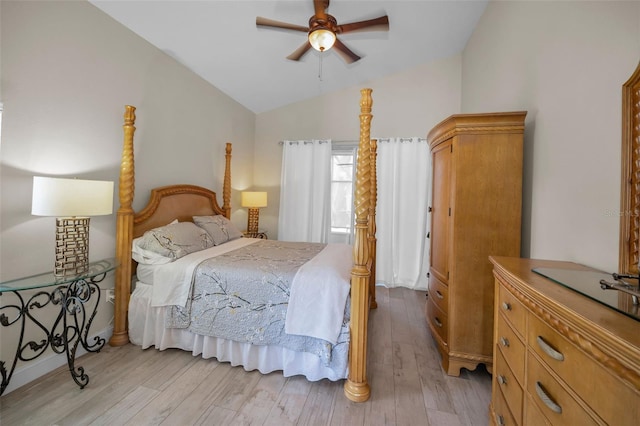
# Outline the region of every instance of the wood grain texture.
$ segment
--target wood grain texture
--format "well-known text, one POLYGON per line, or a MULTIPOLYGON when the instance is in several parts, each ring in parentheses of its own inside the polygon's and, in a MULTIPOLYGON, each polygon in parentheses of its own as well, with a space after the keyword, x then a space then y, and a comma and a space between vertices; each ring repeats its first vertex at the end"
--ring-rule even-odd
POLYGON ((354 197, 355 227, 355 233, 353 249, 353 267, 351 273, 351 312, 349 358, 349 373, 344 389, 345 396, 351 401, 360 402, 366 401, 370 395, 370 386, 367 380, 366 372, 367 366, 367 344, 368 318, 370 306, 369 287, 371 273, 370 268, 369 213, 372 192, 371 187, 371 156, 366 154, 370 152, 370 128, 372 116, 371 111, 373 102, 371 96, 372 89, 361 89, 361 100, 359 152, 365 154, 357 157, 354 197))
POLYGON ((193 215, 213 215, 220 214, 230 218, 230 196, 231 186, 230 165, 232 146, 228 142, 225 147, 225 170, 223 184, 223 208, 218 205, 216 193, 205 188, 192 185, 175 185, 152 189, 148 204, 137 213, 131 208, 135 193, 135 168, 134 157, 135 107, 127 105, 125 109, 123 126, 124 136, 119 182, 119 196, 120 206, 117 213, 116 230, 116 258, 118 265, 115 276, 114 327, 109 343, 112 346, 120 346, 129 343, 127 320, 128 307, 131 290, 131 279, 136 266, 131 256, 133 239, 142 235, 147 230, 168 224, 175 219, 182 221, 191 220, 193 215))
POLYGON ((129 343, 127 323, 127 316, 130 293, 130 285, 132 270, 131 260, 133 220, 134 212, 132 208, 132 203, 134 195, 135 177, 135 169, 133 143, 133 139, 135 131, 135 107, 128 105, 125 108, 123 130, 124 136, 119 181, 119 198, 120 206, 117 212, 116 227, 116 257, 118 264, 115 274, 114 327, 109 343, 113 346, 120 346, 129 343), (127 290, 127 281, 129 285, 127 290))
MULTIPOLYGON (((527 359, 517 385, 526 391, 522 402, 515 402, 504 396, 510 411, 518 422, 528 415, 533 400, 534 409, 540 410, 548 421, 554 424, 575 424, 568 416, 584 419, 580 423, 629 425, 636 424, 640 414, 640 339, 638 322, 608 307, 532 272, 533 267, 547 267, 585 271, 587 267, 569 262, 547 261, 492 256, 495 272, 498 306, 510 296, 524 309, 525 319, 516 321, 520 315, 511 316, 496 310, 496 317, 501 314, 518 339, 522 339, 527 351, 527 359), (563 413, 553 413, 542 404, 534 388, 537 381, 544 383, 545 387, 559 402, 562 398, 563 413), (564 356, 561 361, 548 356, 537 342, 538 337, 564 356)), ((493 356, 508 371, 517 371, 508 355, 503 358, 493 356)), ((498 401, 497 395, 500 391, 494 383, 494 400, 498 401)), ((505 351, 497 347, 496 352, 501 354, 505 351)))
POLYGON ((458 378, 445 375, 440 366, 440 357, 423 319, 425 292, 399 288, 389 289, 378 286, 378 309, 371 311, 368 348, 371 355, 368 369, 371 391, 370 399, 362 404, 350 401, 343 397, 343 381, 333 382, 326 380, 311 383, 302 377, 285 378, 279 371, 265 375, 204 358, 179 350, 143 350, 131 344, 115 347, 107 346, 100 353, 83 355, 79 360, 91 377, 89 385, 82 391, 70 380, 65 366, 0 398, 0 422, 3 426, 56 424, 61 425, 91 424, 96 425, 331 425, 483 425, 487 423, 490 399, 491 377, 482 367, 472 372, 464 370, 458 378))
POLYGON ((493 278, 489 255, 520 256, 521 230, 523 142, 525 111, 515 112, 453 115, 435 126, 427 135, 432 154, 433 182, 431 213, 431 255, 429 285, 430 298, 426 307, 428 323, 443 357, 443 367, 450 375, 457 375, 462 368, 473 369, 482 362, 491 372, 493 331, 493 278))
POLYGON ((223 186, 223 204, 222 208, 224 212, 224 216, 228 219, 231 219, 231 169, 232 147, 232 143, 226 143, 225 150, 225 170, 223 186))
MULTIPOLYGON (((121 204, 118 214, 116 229, 116 256, 119 266, 116 274, 114 331, 109 343, 113 346, 128 344, 127 318, 132 276, 135 264, 131 257, 131 247, 133 239, 142 235, 148 230, 165 225, 176 219, 180 221, 192 221, 192 216, 223 215, 230 218, 231 168, 231 143, 225 145, 225 172, 223 182, 223 207, 219 206, 215 192, 193 185, 174 185, 153 189, 148 204, 137 214, 131 208, 134 192, 133 136, 135 120, 134 107, 128 105, 125 110, 124 136, 119 193, 121 204)), ((375 307, 375 288, 371 280, 371 272, 375 267, 375 240, 376 176, 372 169, 375 165, 376 145, 371 143, 370 134, 371 111, 372 107, 371 89, 362 89, 360 103, 360 137, 359 150, 365 155, 357 156, 354 209, 356 213, 355 240, 353 251, 353 266, 351 274, 351 317, 349 359, 349 376, 344 388, 345 395, 352 401, 362 402, 369 398, 370 390, 366 375, 367 361, 367 341, 369 308, 375 307)))
POLYGON ((620 223, 619 258, 619 273, 638 274, 639 249, 640 239, 640 62, 632 75, 622 87, 622 110, 621 197, 620 223))
POLYGON ((368 233, 369 247, 369 265, 370 277, 369 281, 370 303, 370 308, 373 309, 377 308, 376 295, 375 286, 376 288, 376 252, 377 248, 376 229, 377 231, 376 222, 377 190, 377 139, 372 139, 370 142, 371 182, 372 180, 371 190, 371 194, 369 212, 369 228, 368 233))

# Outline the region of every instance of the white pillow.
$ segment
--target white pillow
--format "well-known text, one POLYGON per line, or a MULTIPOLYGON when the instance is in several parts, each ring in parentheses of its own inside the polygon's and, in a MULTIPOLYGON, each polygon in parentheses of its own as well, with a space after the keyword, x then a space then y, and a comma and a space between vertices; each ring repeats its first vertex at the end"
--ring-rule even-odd
POLYGON ((188 254, 214 246, 211 236, 203 229, 190 222, 172 222, 171 224, 161 227, 146 231, 142 237, 134 239, 132 249, 132 258, 142 264, 161 264, 171 262, 188 254))
POLYGON ((172 262, 174 259, 164 256, 152 251, 143 249, 139 246, 142 236, 133 240, 132 255, 133 259, 140 264, 153 265, 164 264, 172 262))
POLYGON ((193 216, 194 223, 205 230, 211 237, 216 246, 225 243, 225 242, 237 239, 243 236, 242 232, 238 230, 234 224, 224 216, 220 215, 216 215, 214 216, 193 216))

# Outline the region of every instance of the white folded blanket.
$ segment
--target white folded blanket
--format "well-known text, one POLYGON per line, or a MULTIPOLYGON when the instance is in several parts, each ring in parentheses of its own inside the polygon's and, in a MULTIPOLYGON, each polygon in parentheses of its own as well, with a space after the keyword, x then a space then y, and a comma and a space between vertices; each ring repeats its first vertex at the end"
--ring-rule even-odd
POLYGON ((333 344, 337 342, 342 324, 346 302, 350 289, 350 275, 352 264, 352 247, 345 244, 328 244, 318 255, 300 267, 294 278, 291 286, 289 303, 285 323, 285 332, 289 334, 304 335, 325 340, 333 344))

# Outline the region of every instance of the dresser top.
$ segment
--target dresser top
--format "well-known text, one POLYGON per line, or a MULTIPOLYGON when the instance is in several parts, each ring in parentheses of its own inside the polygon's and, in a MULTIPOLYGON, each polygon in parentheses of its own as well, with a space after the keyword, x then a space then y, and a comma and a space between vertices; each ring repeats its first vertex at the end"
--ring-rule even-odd
MULTIPOLYGON (((616 341, 622 342, 640 352, 640 322, 584 295, 560 284, 533 271, 537 268, 546 268, 600 272, 592 268, 572 262, 516 258, 512 257, 490 257, 490 261, 494 264, 494 271, 508 279, 509 283, 513 286, 535 305, 557 317, 567 320, 577 329, 583 330, 588 329, 597 334, 614 336, 616 341)), ((629 296, 620 294, 631 302, 629 296)), ((610 292, 615 290, 601 290, 610 292)))

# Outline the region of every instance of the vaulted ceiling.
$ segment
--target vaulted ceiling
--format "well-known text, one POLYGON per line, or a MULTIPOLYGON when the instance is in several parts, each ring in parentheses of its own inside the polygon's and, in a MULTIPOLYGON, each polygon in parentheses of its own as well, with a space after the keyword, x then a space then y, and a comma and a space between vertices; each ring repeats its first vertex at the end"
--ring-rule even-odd
POLYGON ((116 20, 169 55, 253 112, 259 113, 339 89, 364 84, 370 80, 459 53, 463 50, 489 0, 332 0, 327 11, 341 24, 374 18, 386 14, 389 18, 389 32, 358 32, 339 35, 340 40, 363 59, 348 65, 333 49, 323 53, 311 49, 297 62, 285 58, 305 42, 306 34, 302 32, 255 27, 257 16, 305 26, 314 12, 313 0, 272 1, 268 0, 89 0, 96 6, 116 20))

